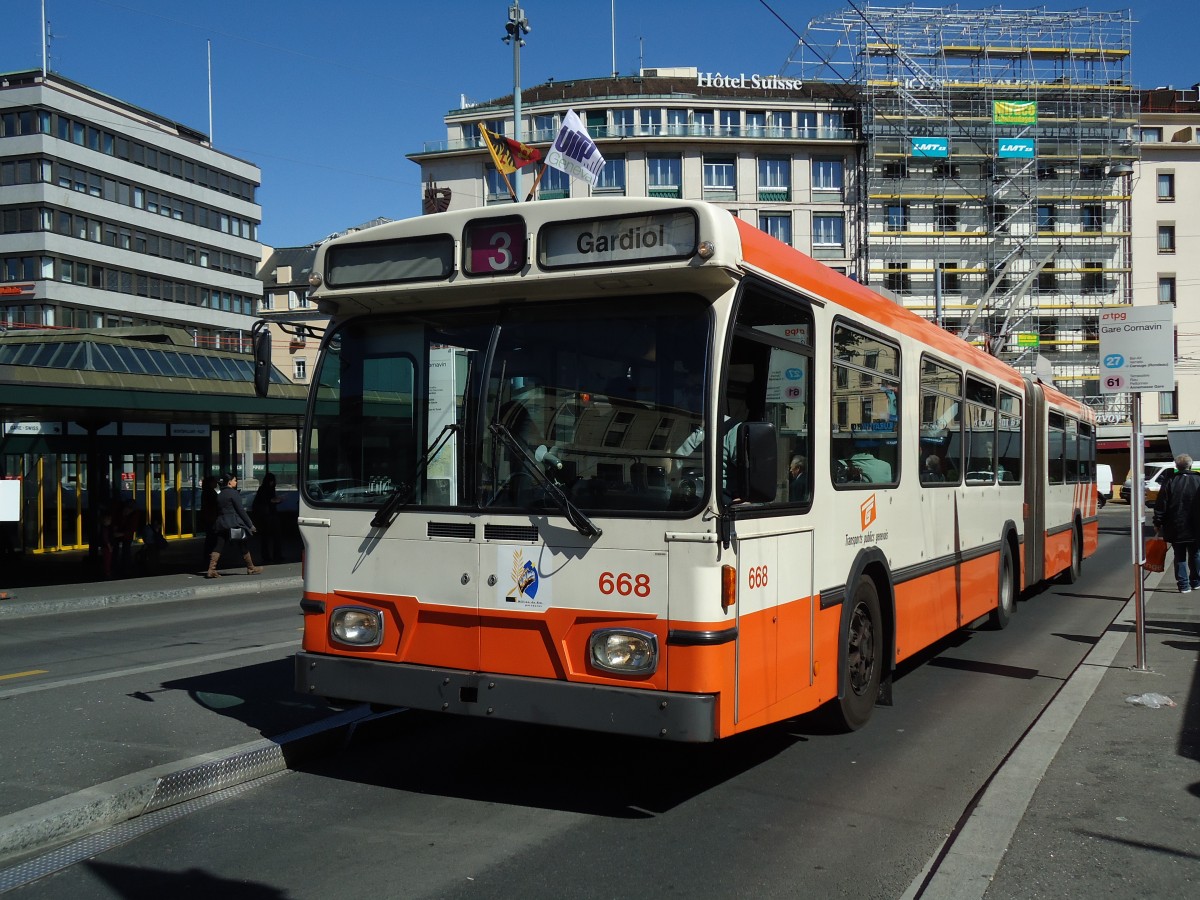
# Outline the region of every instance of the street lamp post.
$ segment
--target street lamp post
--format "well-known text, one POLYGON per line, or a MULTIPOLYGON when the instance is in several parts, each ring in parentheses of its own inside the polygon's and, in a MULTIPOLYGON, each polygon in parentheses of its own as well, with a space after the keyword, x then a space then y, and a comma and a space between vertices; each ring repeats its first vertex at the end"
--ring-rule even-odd
MULTIPOLYGON (((508 19, 504 41, 511 44, 513 49, 513 106, 514 140, 522 142, 521 115, 521 102, 520 49, 525 43, 523 36, 529 33, 531 29, 524 12, 516 1, 508 8, 508 19)), ((519 167, 512 175, 512 182, 515 198, 519 202, 522 194, 521 171, 519 167)))

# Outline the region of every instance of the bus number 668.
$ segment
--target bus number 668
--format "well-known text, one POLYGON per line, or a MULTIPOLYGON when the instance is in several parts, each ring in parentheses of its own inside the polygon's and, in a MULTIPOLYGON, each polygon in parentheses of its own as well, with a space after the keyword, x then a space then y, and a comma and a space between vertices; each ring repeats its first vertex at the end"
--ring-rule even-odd
POLYGON ((599 577, 598 586, 601 593, 605 595, 616 593, 621 596, 628 596, 632 594, 642 598, 650 596, 650 578, 648 574, 642 573, 637 574, 602 572, 599 577))

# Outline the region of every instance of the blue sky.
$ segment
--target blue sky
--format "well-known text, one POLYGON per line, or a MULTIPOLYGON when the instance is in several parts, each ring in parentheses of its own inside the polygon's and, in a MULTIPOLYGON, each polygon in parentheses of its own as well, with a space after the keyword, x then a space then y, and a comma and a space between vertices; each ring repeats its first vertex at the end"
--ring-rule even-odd
MULTIPOLYGON (((501 41, 510 0, 339 0, 206 0, 190 3, 137 0, 45 0, 51 35, 50 68, 66 77, 207 133, 209 127, 207 41, 212 45, 213 136, 215 148, 258 165, 262 171, 260 241, 275 246, 301 245, 379 216, 403 218, 420 212, 420 168, 404 156, 446 136, 442 117, 466 98, 490 100, 512 92, 512 50, 501 41)), ((640 66, 695 66, 703 71, 779 73, 793 52, 797 39, 760 0, 615 0, 616 67, 624 75, 640 66)), ((612 0, 522 0, 532 30, 521 55, 522 84, 608 75, 613 65, 612 0)), ((1200 80, 1194 49, 1200 10, 1195 0, 1087 5, 1091 11, 1133 10, 1133 72, 1137 85, 1189 87, 1200 80)), ((5 41, 0 56, 0 72, 41 67, 40 0, 4 0, 5 41)), ((768 0, 770 7, 801 34, 811 17, 850 8, 837 0, 768 0)), ((1075 2, 1005 3, 1002 8, 1079 9, 1085 4, 1075 2)), ((959 2, 959 10, 994 7, 995 3, 959 2)))

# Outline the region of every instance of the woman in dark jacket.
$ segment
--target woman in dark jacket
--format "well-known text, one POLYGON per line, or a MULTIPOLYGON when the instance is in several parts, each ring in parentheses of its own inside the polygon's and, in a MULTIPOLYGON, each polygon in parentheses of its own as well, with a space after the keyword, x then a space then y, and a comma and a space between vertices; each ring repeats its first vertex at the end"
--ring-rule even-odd
POLYGON ((276 476, 269 472, 264 474, 262 482, 256 493, 252 506, 252 516, 258 525, 260 547, 264 561, 268 563, 282 561, 280 516, 278 509, 281 501, 276 488, 276 476))
POLYGON ((218 538, 215 550, 211 553, 206 577, 213 578, 220 577, 216 568, 227 541, 234 543, 238 548, 247 567, 247 574, 259 574, 263 569, 254 565, 245 538, 246 534, 252 534, 256 531, 253 524, 243 507, 240 494, 237 489, 238 479, 237 474, 231 474, 225 477, 225 484, 218 498, 218 507, 219 513, 216 524, 218 538), (242 537, 234 538, 231 534, 232 530, 240 528, 242 537))

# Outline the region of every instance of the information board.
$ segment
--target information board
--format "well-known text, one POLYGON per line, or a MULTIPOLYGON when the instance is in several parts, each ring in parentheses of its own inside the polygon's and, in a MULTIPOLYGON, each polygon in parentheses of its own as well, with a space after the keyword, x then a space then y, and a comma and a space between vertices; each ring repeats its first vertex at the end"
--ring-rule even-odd
POLYGON ((1174 391, 1174 364, 1173 307, 1163 305, 1109 307, 1102 310, 1099 318, 1100 380, 1099 389, 1101 394, 1150 391, 1174 391))

